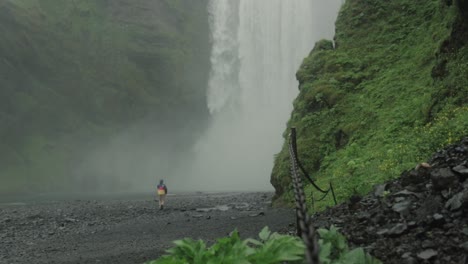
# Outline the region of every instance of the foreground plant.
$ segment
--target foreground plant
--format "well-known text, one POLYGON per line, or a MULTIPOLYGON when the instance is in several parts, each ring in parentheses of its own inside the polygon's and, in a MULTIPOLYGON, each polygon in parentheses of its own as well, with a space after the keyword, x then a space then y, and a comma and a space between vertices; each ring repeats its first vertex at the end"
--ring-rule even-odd
MULTIPOLYGON (((188 238, 175 241, 175 247, 167 251, 169 255, 164 256, 157 260, 146 263, 149 264, 221 264, 249 264, 253 263, 270 264, 286 263, 294 264, 305 263, 305 245, 299 238, 292 236, 275 233, 271 232, 267 226, 259 233, 259 239, 251 239, 241 240, 237 231, 232 232, 230 236, 219 239, 214 245, 208 248, 203 240, 193 240, 188 238)), ((365 253, 361 247, 350 251, 345 238, 332 226, 330 230, 324 229, 318 229, 321 239, 319 240, 320 250, 320 262, 324 264, 380 264, 381 262, 365 253)))
POLYGON ((319 241, 320 252, 319 253, 320 262, 323 264, 380 264, 381 262, 375 258, 368 254, 364 252, 363 248, 356 248, 350 251, 345 237, 339 233, 336 227, 332 226, 329 230, 325 229, 318 229, 317 233, 318 232, 321 238, 319 241))

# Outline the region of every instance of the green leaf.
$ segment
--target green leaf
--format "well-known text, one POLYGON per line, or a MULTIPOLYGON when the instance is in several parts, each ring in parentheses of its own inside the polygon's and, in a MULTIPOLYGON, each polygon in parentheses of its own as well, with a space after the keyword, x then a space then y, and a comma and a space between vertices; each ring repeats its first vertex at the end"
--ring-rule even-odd
POLYGON ((284 261, 291 261, 302 260, 304 256, 305 245, 303 243, 299 238, 286 235, 280 235, 276 233, 271 235, 269 240, 265 242, 263 246, 257 249, 253 255, 249 256, 249 260, 253 263, 266 263, 264 264, 273 263, 278 263, 284 261))
MULTIPOLYGON (((205 243, 200 240, 196 241, 188 238, 175 241, 175 247, 167 251, 170 255, 164 256, 155 262, 150 262, 149 264, 249 264, 257 263, 266 264, 276 264, 286 262, 293 264, 303 263, 305 254, 305 245, 298 237, 273 233, 266 226, 259 234, 261 241, 249 238, 242 241, 239 236, 238 232, 234 230, 229 237, 220 238, 211 248, 207 249, 205 243)), ((382 264, 378 260, 365 253, 363 249, 360 248, 349 251, 344 236, 339 233, 337 228, 331 226, 330 230, 320 229, 319 232, 322 237, 319 241, 320 252, 319 257, 322 264, 382 264)))
POLYGON ((344 254, 341 259, 340 259, 342 263, 357 264, 366 264, 366 256, 364 250, 361 248, 357 248, 344 254))
POLYGON ((259 234, 259 238, 264 241, 267 241, 269 239, 271 232, 267 226, 262 229, 262 230, 259 234))
POLYGON ((332 247, 331 243, 327 243, 325 244, 319 243, 319 249, 320 247, 319 256, 320 262, 323 264, 327 264, 331 263, 331 259, 330 258, 332 247))
POLYGON ((248 244, 252 244, 256 246, 262 246, 263 244, 263 243, 259 241, 254 239, 249 238, 245 240, 245 242, 248 246, 248 244))

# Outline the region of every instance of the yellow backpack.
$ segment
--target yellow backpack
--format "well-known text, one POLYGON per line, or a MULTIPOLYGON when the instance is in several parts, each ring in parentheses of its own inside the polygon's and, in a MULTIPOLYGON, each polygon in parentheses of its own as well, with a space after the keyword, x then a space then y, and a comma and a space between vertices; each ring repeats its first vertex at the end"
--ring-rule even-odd
POLYGON ((165 191, 165 189, 163 185, 159 186, 158 185, 157 193, 158 191, 158 195, 162 195, 166 194, 165 191))

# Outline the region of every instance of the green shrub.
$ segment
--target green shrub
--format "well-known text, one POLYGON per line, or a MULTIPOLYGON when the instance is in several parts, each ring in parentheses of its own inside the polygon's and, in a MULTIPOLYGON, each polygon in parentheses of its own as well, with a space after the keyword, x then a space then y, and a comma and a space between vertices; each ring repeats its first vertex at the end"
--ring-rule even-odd
POLYGON ((345 237, 339 233, 336 227, 332 226, 329 230, 325 229, 319 229, 318 232, 320 236, 319 244, 320 250, 319 256, 321 264, 378 264, 382 262, 374 258, 368 254, 364 252, 363 248, 357 248, 350 250, 347 244, 345 237))
MULTIPOLYGON (((277 233, 273 233, 266 227, 260 232, 258 240, 249 238, 243 241, 241 240, 237 231, 232 232, 230 236, 224 238, 218 239, 214 245, 208 248, 202 240, 185 239, 174 241, 175 247, 167 251, 169 255, 164 256, 157 260, 148 262, 147 264, 217 264, 221 263, 226 264, 242 264, 257 263, 266 264, 291 263, 304 263, 305 257, 305 246, 299 238, 287 235, 282 235, 277 233)), ((322 264, 377 264, 381 262, 363 252, 362 248, 350 250, 343 235, 338 232, 336 228, 332 226, 330 230, 324 229, 319 229, 320 238, 319 243, 321 249, 319 256, 322 264)))

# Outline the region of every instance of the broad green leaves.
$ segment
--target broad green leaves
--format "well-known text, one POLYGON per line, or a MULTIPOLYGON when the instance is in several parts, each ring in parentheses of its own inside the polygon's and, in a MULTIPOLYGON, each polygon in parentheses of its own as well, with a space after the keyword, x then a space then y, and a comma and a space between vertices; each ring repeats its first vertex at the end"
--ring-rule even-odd
POLYGON ((342 234, 339 233, 337 228, 333 226, 329 230, 325 229, 319 229, 318 232, 321 238, 319 241, 320 251, 319 256, 322 264, 380 264, 381 262, 368 254, 366 254, 362 248, 357 248, 350 251, 345 238, 342 234))
POLYGON ((175 247, 167 251, 169 255, 163 257, 158 260, 147 263, 149 264, 169 264, 167 263, 183 264, 187 263, 194 264, 215 264, 219 263, 228 264, 246 264, 255 263, 272 264, 281 263, 285 261, 299 261, 304 259, 304 251, 305 247, 299 238, 286 235, 281 235, 277 233, 273 233, 266 227, 259 233, 259 240, 251 239, 241 240, 237 231, 235 231, 228 237, 218 239, 217 243, 208 249, 202 240, 196 241, 189 239, 174 241, 175 247))
MULTIPOLYGON (((287 235, 283 235, 271 232, 267 226, 259 234, 259 240, 249 238, 243 241, 241 240, 237 231, 235 231, 228 237, 218 239, 217 243, 208 249, 205 243, 200 240, 196 241, 191 239, 186 239, 175 241, 175 247, 167 251, 169 255, 164 256, 158 260, 146 264, 216 264, 220 263, 227 264, 252 264, 256 263, 267 264, 277 264, 286 262, 291 264, 296 263, 304 263, 305 259, 305 245, 299 238, 287 235)), ((350 251, 347 244, 344 235, 343 237, 333 225, 330 230, 322 229, 318 229, 321 239, 319 240, 320 248, 320 256, 321 263, 328 264, 379 264, 382 263, 364 252, 362 248, 358 248, 350 251)))

